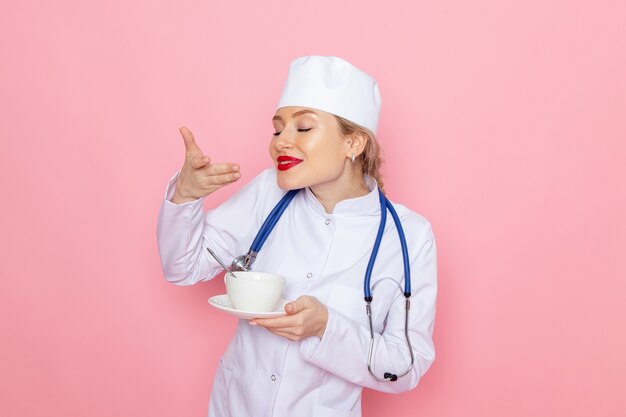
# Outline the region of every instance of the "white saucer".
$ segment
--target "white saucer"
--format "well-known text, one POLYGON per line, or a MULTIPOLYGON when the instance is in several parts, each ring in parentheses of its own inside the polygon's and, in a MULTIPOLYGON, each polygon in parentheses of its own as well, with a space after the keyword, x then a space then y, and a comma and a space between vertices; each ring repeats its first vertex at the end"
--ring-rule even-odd
POLYGON ((248 319, 257 318, 272 318, 286 315, 284 308, 285 305, 288 301, 282 298, 274 311, 266 312, 257 312, 238 310, 232 304, 227 294, 223 294, 221 295, 213 296, 208 300, 209 304, 218 309, 240 318, 248 319))

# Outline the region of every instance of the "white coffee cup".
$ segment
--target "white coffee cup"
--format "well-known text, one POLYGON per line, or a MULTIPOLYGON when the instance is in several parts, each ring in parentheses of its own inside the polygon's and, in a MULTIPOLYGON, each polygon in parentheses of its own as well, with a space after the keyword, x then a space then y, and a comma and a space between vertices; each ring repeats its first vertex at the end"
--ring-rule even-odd
POLYGON ((278 305, 283 295, 286 283, 286 279, 279 275, 268 273, 252 271, 237 271, 233 273, 235 277, 228 273, 224 277, 227 294, 233 306, 238 310, 256 312, 269 312, 274 310, 278 305))

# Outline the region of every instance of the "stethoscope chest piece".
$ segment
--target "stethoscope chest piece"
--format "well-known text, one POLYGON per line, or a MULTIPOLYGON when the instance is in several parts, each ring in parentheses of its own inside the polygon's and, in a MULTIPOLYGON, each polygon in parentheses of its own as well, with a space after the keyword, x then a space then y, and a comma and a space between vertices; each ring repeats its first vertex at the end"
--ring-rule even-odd
POLYGON ((250 251, 247 254, 236 257, 233 261, 231 265, 231 271, 250 271, 253 263, 256 258, 256 252, 250 251))

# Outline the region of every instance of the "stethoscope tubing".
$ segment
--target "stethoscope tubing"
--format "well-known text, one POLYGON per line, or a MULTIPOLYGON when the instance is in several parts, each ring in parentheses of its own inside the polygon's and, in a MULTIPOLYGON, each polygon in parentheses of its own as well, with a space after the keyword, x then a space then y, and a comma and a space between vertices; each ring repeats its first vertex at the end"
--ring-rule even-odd
POLYGON ((377 234, 375 241, 366 270, 364 281, 364 297, 366 302, 372 302, 371 284, 371 275, 382 239, 386 223, 387 214, 386 205, 386 198, 379 188, 379 198, 381 210, 381 218, 377 234))
POLYGON ((263 245, 276 224, 291 201, 299 191, 299 189, 291 190, 286 193, 267 216, 252 244, 250 250, 252 252, 258 253, 263 245))
POLYGON ((404 294, 407 299, 411 296, 411 281, 410 264, 409 260, 407 244, 406 239, 402 225, 398 215, 395 209, 389 200, 385 197, 386 202, 386 206, 389 210, 394 220, 399 238, 400 243, 403 257, 404 274, 405 280, 405 285, 404 294))
POLYGON ((373 268, 383 236, 386 224, 387 210, 388 209, 394 221, 399 238, 403 257, 404 271, 404 294, 407 298, 411 296, 411 288, 410 265, 406 240, 402 225, 398 215, 392 204, 379 188, 379 199, 381 207, 381 219, 378 230, 377 235, 366 270, 364 282, 364 297, 366 302, 372 302, 371 281, 371 276, 373 268))
MULTIPOLYGON (((394 381, 410 372, 414 365, 414 356, 410 341, 408 330, 408 323, 410 306, 411 288, 410 266, 406 238, 398 215, 394 207, 381 190, 378 188, 381 211, 381 218, 373 249, 367 266, 364 281, 364 298, 366 302, 366 310, 368 317, 371 338, 369 346, 367 367, 370 373, 379 382, 394 381), (387 215, 387 209, 391 214, 399 237, 403 259, 404 269, 404 295, 406 299, 405 318, 405 335, 411 359, 410 365, 402 374, 398 375, 388 372, 384 373, 384 378, 377 377, 371 369, 371 362, 374 344, 374 335, 372 319, 371 304, 373 298, 371 290, 371 277, 386 225, 387 215)), ((278 221, 295 196, 301 190, 297 189, 287 192, 269 213, 258 232, 251 246, 246 259, 245 267, 249 268, 278 221)))

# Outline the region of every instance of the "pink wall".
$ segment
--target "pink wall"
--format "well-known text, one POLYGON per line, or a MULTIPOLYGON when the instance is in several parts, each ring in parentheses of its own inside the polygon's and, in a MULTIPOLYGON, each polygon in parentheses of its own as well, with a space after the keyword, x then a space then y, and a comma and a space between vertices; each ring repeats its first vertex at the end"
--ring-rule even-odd
MULTIPOLYGON (((416 391, 398 396, 364 393, 365 416, 481 417, 486 416, 625 416, 626 359, 626 192, 626 57, 625 5, 619 0, 352 2, 245 2, 171 1, 43 2, 8 0, 0 5, 0 114, 2 215, 0 219, 0 416, 204 416, 216 363, 234 329, 235 319, 207 306, 207 297, 224 292, 220 281, 180 289, 163 281, 156 246, 156 218, 167 179, 182 165, 184 148, 176 127, 189 125, 203 149, 217 161, 239 161, 246 181, 271 164, 266 148, 272 129, 270 120, 291 58, 308 54, 340 55, 373 74, 381 86, 384 105, 379 133, 387 154, 386 179, 389 194, 432 220, 438 240, 440 271, 435 363, 416 391)), ((241 186, 241 182, 214 195, 209 204, 217 204, 241 186)))

